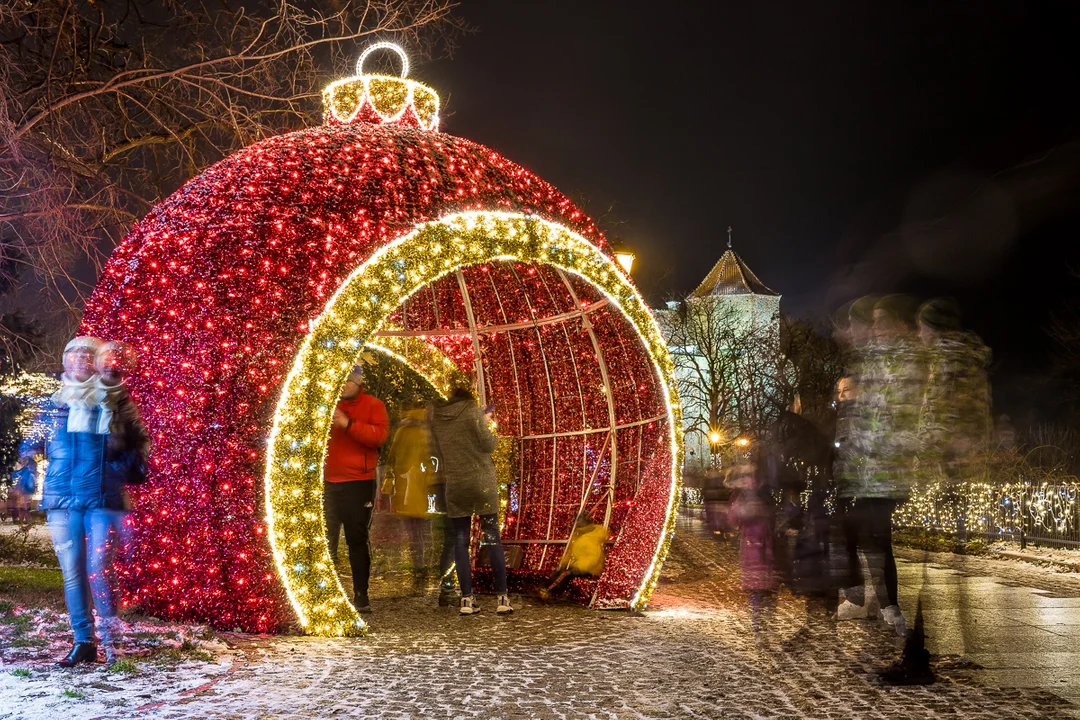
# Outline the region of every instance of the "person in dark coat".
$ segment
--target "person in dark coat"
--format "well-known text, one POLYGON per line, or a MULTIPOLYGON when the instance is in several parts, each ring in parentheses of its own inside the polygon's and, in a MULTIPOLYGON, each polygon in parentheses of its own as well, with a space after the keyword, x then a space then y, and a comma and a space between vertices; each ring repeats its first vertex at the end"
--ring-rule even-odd
POLYGON ((456 388, 446 402, 433 407, 431 429, 436 453, 440 459, 439 474, 444 485, 447 516, 452 520, 455 537, 455 560, 461 595, 459 614, 470 615, 480 612, 472 594, 471 577, 470 540, 473 516, 479 516, 484 545, 488 547, 498 597, 496 613, 505 614, 513 611, 507 592, 506 563, 499 530, 499 491, 492 455, 497 445, 497 438, 491 428, 491 408, 482 413, 470 389, 456 388))
POLYGON ((786 559, 788 565, 783 573, 793 593, 806 597, 807 628, 799 631, 791 641, 807 637, 810 628, 820 626, 833 630, 840 585, 831 564, 836 559, 831 540, 833 522, 831 509, 835 504, 835 489, 832 482, 833 445, 831 441, 832 433, 823 431, 802 415, 797 398, 791 409, 782 413, 771 429, 762 452, 765 477, 768 485, 777 489, 783 499, 782 509, 789 510, 778 524, 777 544, 785 544, 786 551, 777 555, 786 559))
POLYGON ((68 343, 64 353, 63 385, 53 396, 41 419, 45 430, 40 440, 25 442, 19 453, 24 459, 40 453, 49 461, 39 508, 46 511, 51 538, 59 560, 64 581, 64 592, 75 643, 70 653, 57 664, 63 668, 97 660, 93 607, 101 620, 99 629, 108 662, 115 658, 113 639, 118 620, 108 570, 110 538, 116 523, 116 513, 127 509, 126 485, 144 478, 148 437, 125 387, 110 390, 95 373, 94 362, 102 341, 81 336, 68 343))

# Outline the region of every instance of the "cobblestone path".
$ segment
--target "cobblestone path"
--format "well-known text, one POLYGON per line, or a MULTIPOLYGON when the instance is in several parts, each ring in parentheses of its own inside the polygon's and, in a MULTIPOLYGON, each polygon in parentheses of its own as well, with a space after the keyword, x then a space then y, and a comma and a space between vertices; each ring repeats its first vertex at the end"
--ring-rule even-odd
POLYGON ((186 671, 183 683, 148 671, 122 681, 107 678, 100 669, 70 675, 36 666, 31 678, 0 677, 0 718, 317 718, 716 718, 986 718, 1074 718, 1075 706, 1042 689, 987 687, 964 659, 944 655, 936 660, 940 683, 929 687, 899 688, 881 686, 873 672, 899 654, 884 626, 871 622, 841 623, 837 636, 818 635, 787 651, 780 642, 801 627, 802 602, 783 597, 767 644, 754 642, 731 548, 707 537, 681 531, 650 609, 642 615, 523 603, 512 617, 495 616, 491 598, 484 598, 485 613, 469 618, 458 617, 455 609, 435 609, 433 597, 375 601, 369 638, 334 640, 300 637, 227 636, 218 663, 186 671), (75 688, 83 699, 62 698, 61 688, 75 688))

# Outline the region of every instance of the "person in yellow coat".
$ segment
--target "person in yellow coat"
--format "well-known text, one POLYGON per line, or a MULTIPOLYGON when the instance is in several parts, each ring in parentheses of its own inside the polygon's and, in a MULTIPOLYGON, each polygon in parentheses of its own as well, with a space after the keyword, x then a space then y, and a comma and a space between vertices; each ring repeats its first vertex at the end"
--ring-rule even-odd
POLYGON ((391 512, 401 518, 406 530, 409 542, 415 592, 421 593, 426 590, 427 575, 426 558, 426 526, 429 515, 429 492, 435 477, 435 470, 431 457, 429 432, 424 405, 416 403, 409 403, 403 413, 389 452, 389 465, 392 471, 384 481, 382 492, 390 497, 391 512))
POLYGON ((551 584, 546 588, 541 589, 538 594, 542 600, 549 601, 572 577, 598 577, 603 573, 606 556, 605 544, 608 537, 608 530, 604 525, 596 523, 587 511, 583 511, 578 517, 566 550, 551 584))

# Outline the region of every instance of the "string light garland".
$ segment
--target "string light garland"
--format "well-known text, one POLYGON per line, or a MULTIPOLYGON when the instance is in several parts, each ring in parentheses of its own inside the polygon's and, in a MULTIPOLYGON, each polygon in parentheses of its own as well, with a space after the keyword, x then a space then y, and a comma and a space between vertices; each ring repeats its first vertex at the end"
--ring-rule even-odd
POLYGON ((674 527, 681 461, 681 420, 667 351, 652 316, 592 221, 549 184, 483 146, 374 113, 347 123, 329 112, 326 125, 263 140, 214 165, 151 211, 113 253, 86 308, 80 332, 130 342, 140 351, 140 367, 128 381, 154 442, 147 484, 132 489, 133 550, 122 570, 123 602, 171 619, 209 622, 219 628, 273 633, 296 623, 312 634, 356 634, 364 630, 330 566, 323 533, 321 468, 330 415, 349 368, 368 341, 406 361, 438 387, 482 367, 484 391, 495 407, 500 434, 510 436, 517 451, 499 460, 506 468, 505 534, 525 548, 521 575, 549 572, 559 560, 559 547, 583 502, 608 519, 613 539, 604 575, 584 593, 596 607, 642 607, 649 600, 674 527), (387 334, 397 328, 415 334, 406 341, 387 334))
POLYGON ((957 483, 944 481, 920 483, 913 488, 909 500, 898 508, 893 519, 896 527, 935 531, 955 535, 962 533, 993 538, 1018 540, 1022 536, 1036 536, 1050 542, 1069 544, 1080 541, 1080 482, 1063 480, 1059 482, 1039 482, 992 483, 972 481, 957 483))
POLYGON ((387 50, 396 54, 400 59, 402 66, 400 77, 403 78, 407 77, 409 72, 409 63, 408 56, 402 47, 395 43, 388 41, 380 41, 369 46, 362 52, 357 61, 356 66, 356 75, 364 75, 363 66, 366 59, 374 53, 380 50, 387 50))

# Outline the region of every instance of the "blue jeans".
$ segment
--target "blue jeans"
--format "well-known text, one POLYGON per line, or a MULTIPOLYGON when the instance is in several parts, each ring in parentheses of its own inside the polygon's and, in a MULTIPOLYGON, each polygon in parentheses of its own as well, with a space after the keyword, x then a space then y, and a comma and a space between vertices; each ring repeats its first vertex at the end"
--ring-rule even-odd
MULTIPOLYGON (((496 593, 502 595, 507 593, 507 577, 504 552, 501 543, 497 514, 480 516, 482 543, 489 547, 489 556, 494 578, 496 593)), ((469 551, 472 517, 452 518, 455 535, 455 561, 460 590, 462 597, 472 596, 471 577, 471 561, 469 551)))
POLYGON ((127 532, 124 520, 126 512, 102 509, 86 510, 72 510, 56 509, 47 512, 49 532, 62 570, 65 598, 75 642, 94 642, 94 620, 91 607, 95 607, 101 620, 101 640, 107 644, 111 642, 116 616, 114 594, 107 575, 114 561, 116 552, 126 543, 127 532))

